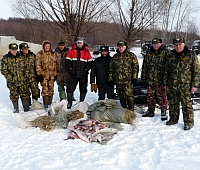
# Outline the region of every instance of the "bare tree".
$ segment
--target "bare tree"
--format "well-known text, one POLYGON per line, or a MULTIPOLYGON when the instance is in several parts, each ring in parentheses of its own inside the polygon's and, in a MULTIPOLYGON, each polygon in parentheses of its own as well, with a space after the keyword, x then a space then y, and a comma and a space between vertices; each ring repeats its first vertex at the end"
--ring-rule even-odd
MULTIPOLYGON (((113 17, 114 22, 118 24, 121 24, 121 29, 120 27, 119 31, 123 39, 130 43, 136 40, 138 33, 139 33, 146 28, 150 28, 154 30, 154 25, 157 20, 161 17, 164 5, 163 6, 162 0, 151 0, 150 2, 145 0, 134 0, 123 2, 125 1, 115 0, 118 12, 117 10, 115 13, 110 13, 113 17)), ((154 33, 153 32, 150 36, 151 39, 153 35, 154 37, 154 33)))
POLYGON ((25 16, 31 18, 44 19, 52 22, 54 27, 56 28, 60 35, 61 35, 66 38, 65 39, 71 43, 73 43, 75 40, 77 36, 84 36, 94 28, 95 28, 95 23, 101 20, 102 16, 106 11, 107 7, 111 5, 113 1, 100 0, 17 0, 20 5, 17 9, 19 13, 20 13, 24 16, 23 12, 24 12, 25 5, 29 10, 28 11, 29 13, 25 16), (93 25, 90 23, 94 23, 93 25))

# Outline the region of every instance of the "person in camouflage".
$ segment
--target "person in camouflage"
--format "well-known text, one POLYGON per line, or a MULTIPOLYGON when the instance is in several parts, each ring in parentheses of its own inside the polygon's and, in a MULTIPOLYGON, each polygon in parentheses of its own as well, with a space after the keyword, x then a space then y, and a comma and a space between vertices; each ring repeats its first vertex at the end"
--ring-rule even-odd
POLYGON ((200 68, 198 59, 195 53, 189 50, 187 46, 185 44, 185 40, 183 37, 179 37, 173 40, 174 48, 168 56, 167 62, 166 63, 164 79, 164 84, 168 86, 169 90, 169 113, 170 119, 166 123, 166 125, 172 125, 177 123, 179 119, 180 110, 179 108, 180 106, 179 102, 181 102, 182 108, 183 117, 184 125, 184 130, 189 130, 193 127, 194 123, 194 118, 191 97, 191 91, 192 93, 196 91, 198 86, 199 86, 199 82, 200 68))
POLYGON ((127 108, 127 103, 128 105, 128 109, 134 111, 134 101, 133 86, 136 82, 138 78, 139 65, 138 62, 136 55, 130 51, 128 47, 126 42, 120 40, 117 44, 118 48, 117 52, 113 57, 110 64, 109 69, 108 80, 115 83, 118 96, 120 100, 121 105, 123 108, 127 108))
POLYGON ((43 100, 44 108, 47 109, 49 105, 51 105, 54 92, 54 82, 56 79, 57 74, 56 63, 56 54, 52 51, 51 47, 51 43, 48 41, 44 41, 43 44, 43 49, 40 51, 36 53, 36 71, 39 78, 40 83, 42 87, 42 91, 41 94, 43 98, 43 100))
POLYGON ((165 48, 162 44, 162 39, 157 38, 153 38, 152 41, 152 46, 145 56, 144 57, 142 68, 141 77, 142 80, 147 87, 148 88, 147 97, 148 106, 148 110, 146 114, 142 115, 142 117, 154 117, 155 113, 154 114, 156 102, 160 105, 161 111, 161 119, 162 121, 167 120, 166 110, 168 105, 167 95, 166 92, 166 88, 163 84, 164 70, 167 57, 167 50, 165 50, 165 48))
POLYGON ((9 52, 5 55, 3 56, 1 70, 2 76, 3 74, 6 79, 7 83, 7 86, 10 91, 10 100, 12 101, 14 109, 14 113, 19 113, 19 109, 18 100, 20 96, 22 103, 25 112, 28 111, 29 111, 29 100, 30 94, 27 82, 28 72, 28 71, 26 68, 26 63, 24 59, 19 53, 17 50, 18 50, 18 46, 16 43, 12 43, 10 44, 9 45, 9 52))
MULTIPOLYGON (((29 87, 31 91, 32 95, 32 99, 38 100, 39 97, 40 99, 40 90, 38 86, 37 76, 36 72, 35 61, 36 55, 32 52, 29 50, 29 47, 27 43, 21 43, 19 46, 20 51, 20 55, 26 60, 27 69, 29 73, 28 79, 29 85, 29 87)), ((31 98, 29 98, 29 105, 31 105, 31 98)))

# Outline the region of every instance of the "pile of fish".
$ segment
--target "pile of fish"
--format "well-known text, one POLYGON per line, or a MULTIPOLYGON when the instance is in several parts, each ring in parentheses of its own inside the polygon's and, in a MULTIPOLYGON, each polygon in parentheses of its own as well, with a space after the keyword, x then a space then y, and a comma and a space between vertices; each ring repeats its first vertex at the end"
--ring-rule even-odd
POLYGON ((72 128, 68 127, 69 131, 69 134, 67 139, 80 139, 84 141, 89 143, 92 142, 96 142, 101 144, 105 144, 114 137, 114 136, 117 132, 117 130, 115 129, 106 127, 106 125, 97 120, 93 120, 87 119, 89 120, 82 120, 78 123, 72 128))

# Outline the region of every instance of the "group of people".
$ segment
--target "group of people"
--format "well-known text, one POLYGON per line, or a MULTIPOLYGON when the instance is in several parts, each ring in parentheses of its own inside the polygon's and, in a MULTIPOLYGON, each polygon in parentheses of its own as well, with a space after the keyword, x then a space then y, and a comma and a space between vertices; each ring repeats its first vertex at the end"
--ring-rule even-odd
MULTIPOLYGON (((65 41, 61 40, 54 52, 49 41, 44 41, 42 45, 43 49, 35 54, 30 51, 27 43, 23 43, 19 45, 20 52, 16 43, 9 44, 9 52, 3 56, 1 73, 5 76, 10 93, 10 100, 12 101, 15 113, 19 113, 18 99, 21 98, 24 111, 28 111, 31 103, 31 94, 33 99, 37 100, 40 96, 40 91, 38 87, 39 81, 42 87, 41 95, 43 98, 43 103, 45 110, 51 105, 54 92, 54 82, 57 82, 60 100, 67 100, 67 108, 70 109, 74 99, 73 94, 76 88, 77 84, 79 84, 80 97, 79 101, 84 102, 87 92, 89 70, 91 70, 90 77, 91 91, 98 92, 98 100, 103 100, 107 97, 109 99, 115 99, 114 86, 116 84, 116 91, 122 107, 134 111, 134 98, 133 87, 138 80, 139 64, 136 56, 129 48, 126 42, 121 40, 117 42, 118 49, 112 58, 109 53, 109 46, 101 46, 100 50, 101 56, 93 60, 87 45, 84 41, 84 37, 79 37, 70 50, 65 47, 65 41)), ((179 107, 181 101, 184 124, 184 130, 190 130, 194 124, 194 118, 191 99, 191 92, 195 92, 199 84, 199 77, 200 73, 199 62, 195 53, 189 50, 185 43, 184 38, 180 37, 173 40, 175 50, 168 51, 162 43, 162 38, 152 38, 152 47, 147 52, 142 63, 141 79, 148 89, 147 99, 148 105, 148 111, 141 117, 154 117, 156 103, 160 104, 161 112, 161 120, 168 120, 166 112, 169 104, 169 114, 170 118, 165 125, 172 125, 178 122, 180 110, 179 107), (167 97, 167 89, 169 92, 169 100, 167 97)))

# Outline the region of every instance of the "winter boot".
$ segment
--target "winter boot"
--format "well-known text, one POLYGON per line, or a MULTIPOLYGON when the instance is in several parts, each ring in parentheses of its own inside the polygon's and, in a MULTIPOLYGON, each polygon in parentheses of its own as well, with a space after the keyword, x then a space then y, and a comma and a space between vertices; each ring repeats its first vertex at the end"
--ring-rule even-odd
POLYGON ((60 100, 61 101, 66 99, 66 95, 64 86, 58 86, 58 89, 60 100))
POLYGON ((86 94, 84 93, 80 93, 80 102, 84 102, 84 101, 86 94))
POLYGON ((72 101, 73 93, 67 93, 67 101, 68 99, 67 109, 70 109, 72 105, 72 101))
POLYGON ((47 111, 49 103, 49 96, 43 96, 43 106, 45 110, 46 111, 47 111))
POLYGON ((123 108, 127 108, 126 101, 125 99, 120 99, 120 103, 123 108))
POLYGON ((147 114, 142 115, 142 117, 154 117, 155 116, 154 109, 147 109, 149 110, 145 113, 147 114))
POLYGON ((24 112, 30 111, 29 110, 29 106, 30 100, 29 99, 31 98, 26 98, 28 99, 21 99, 24 110, 24 112))
POLYGON ((161 120, 164 121, 168 119, 167 115, 166 114, 166 106, 161 106, 161 120))
POLYGON ((130 110, 134 112, 134 100, 127 100, 128 108, 130 110))
POLYGON ((13 113, 19 113, 19 111, 18 100, 16 101, 12 101, 12 102, 14 109, 13 113))

